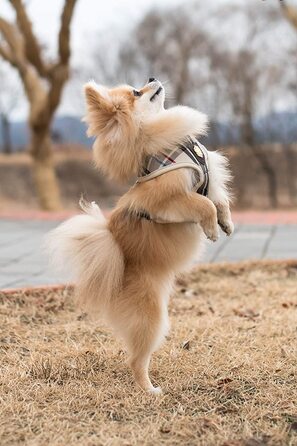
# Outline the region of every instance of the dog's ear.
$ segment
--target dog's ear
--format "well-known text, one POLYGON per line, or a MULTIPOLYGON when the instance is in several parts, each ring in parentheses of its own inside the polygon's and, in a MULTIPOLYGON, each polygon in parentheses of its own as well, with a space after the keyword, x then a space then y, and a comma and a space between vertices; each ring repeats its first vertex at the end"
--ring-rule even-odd
POLYGON ((115 111, 114 107, 109 96, 109 93, 107 88, 103 86, 99 85, 92 81, 85 84, 84 89, 85 97, 88 110, 95 113, 99 111, 102 112, 106 112, 106 113, 115 111))
POLYGON ((131 143, 131 138, 134 138, 135 134, 135 129, 127 101, 124 96, 120 94, 114 95, 110 95, 109 91, 106 87, 98 85, 94 82, 89 82, 84 86, 84 90, 87 107, 87 112, 86 116, 83 120, 88 123, 88 128, 87 132, 88 136, 102 136, 107 143, 118 144, 124 140, 131 143))
POLYGON ((109 91, 106 87, 98 85, 94 82, 90 82, 84 85, 84 91, 86 102, 87 108, 87 112, 86 117, 82 119, 89 124, 88 130, 87 132, 88 136, 96 136, 108 128, 111 128, 113 125, 116 113, 116 108, 113 103, 109 95, 109 91))

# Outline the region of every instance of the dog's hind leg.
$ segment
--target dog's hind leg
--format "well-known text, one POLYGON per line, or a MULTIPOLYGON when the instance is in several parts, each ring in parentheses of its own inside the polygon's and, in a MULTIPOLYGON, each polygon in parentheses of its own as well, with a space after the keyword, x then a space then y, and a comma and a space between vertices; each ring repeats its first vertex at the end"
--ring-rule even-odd
POLYGON ((143 390, 154 393, 160 393, 161 389, 152 385, 149 376, 149 365, 152 353, 156 350, 164 339, 168 328, 167 303, 167 299, 159 296, 145 280, 141 283, 140 279, 137 284, 132 284, 124 290, 123 295, 118 303, 116 319, 114 325, 119 336, 125 341, 129 356, 128 363, 132 370, 136 382, 143 390))
POLYGON ((167 321, 167 309, 162 309, 160 305, 157 302, 147 301, 141 304, 141 307, 136 309, 137 313, 131 318, 129 326, 125 334, 129 355, 128 363, 132 370, 136 382, 144 390, 155 393, 160 393, 161 389, 152 385, 149 376, 149 366, 152 353, 159 347, 165 336, 168 324, 167 321))
POLYGON ((144 348, 142 352, 137 351, 132 353, 129 359, 128 363, 131 368, 135 380, 140 387, 144 390, 151 393, 157 393, 157 394, 162 392, 160 387, 154 387, 150 380, 148 370, 150 361, 151 353, 149 345, 146 351, 144 348))

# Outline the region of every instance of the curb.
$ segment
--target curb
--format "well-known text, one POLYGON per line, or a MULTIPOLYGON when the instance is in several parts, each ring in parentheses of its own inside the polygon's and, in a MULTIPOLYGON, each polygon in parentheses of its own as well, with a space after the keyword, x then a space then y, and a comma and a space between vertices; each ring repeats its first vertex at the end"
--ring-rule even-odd
MULTIPOLYGON (((232 216, 234 223, 241 224, 297 224, 297 210, 269 211, 257 211, 249 210, 247 211, 233 211, 232 216)), ((62 221, 80 213, 79 209, 75 211, 48 212, 44 211, 16 212, 0 212, 0 219, 20 221, 62 221)), ((107 218, 112 209, 103 209, 102 212, 107 218)))
POLYGON ((235 223, 240 224, 267 224, 271 225, 280 224, 297 224, 297 210, 291 211, 261 211, 263 212, 257 211, 236 211, 232 212, 232 218, 235 223))

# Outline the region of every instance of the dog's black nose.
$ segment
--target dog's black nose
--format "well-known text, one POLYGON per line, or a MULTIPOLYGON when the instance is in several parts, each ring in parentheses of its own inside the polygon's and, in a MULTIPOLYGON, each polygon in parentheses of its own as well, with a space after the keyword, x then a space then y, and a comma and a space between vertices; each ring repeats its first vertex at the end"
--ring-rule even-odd
POLYGON ((156 81, 157 80, 153 77, 150 77, 149 79, 149 83, 152 82, 156 81))

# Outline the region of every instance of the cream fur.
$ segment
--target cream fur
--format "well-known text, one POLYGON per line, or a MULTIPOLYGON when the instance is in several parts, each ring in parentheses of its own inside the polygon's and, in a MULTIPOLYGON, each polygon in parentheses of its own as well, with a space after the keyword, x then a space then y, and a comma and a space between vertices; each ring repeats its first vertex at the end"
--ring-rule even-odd
MULTIPOLYGON (((124 340, 129 356, 129 363, 137 383, 146 391, 159 392, 150 381, 148 371, 151 354, 159 347, 168 330, 167 303, 176 274, 186 268, 202 246, 205 236, 214 241, 218 238, 218 223, 228 235, 233 229, 229 207, 229 198, 228 184, 230 177, 226 159, 218 153, 210 152, 209 157, 210 179, 209 198, 202 196, 193 191, 194 178, 191 169, 178 169, 147 182, 136 184, 123 196, 107 222, 96 204, 82 206, 86 214, 74 217, 61 225, 50 234, 48 244, 55 262, 65 265, 73 272, 77 286, 77 297, 80 304, 104 317, 118 335, 124 340), (154 222, 138 218, 137 213, 144 210, 154 218, 154 222)), ((85 87, 87 110, 88 135, 97 137, 94 144, 94 158, 99 169, 112 178, 121 181, 128 181, 139 172, 143 158, 148 154, 153 154, 165 147, 175 146, 188 135, 205 134, 207 127, 207 116, 187 107, 179 106, 164 111, 165 92, 158 80, 145 85, 135 96, 132 87, 122 86, 110 89, 89 82, 85 87)))

